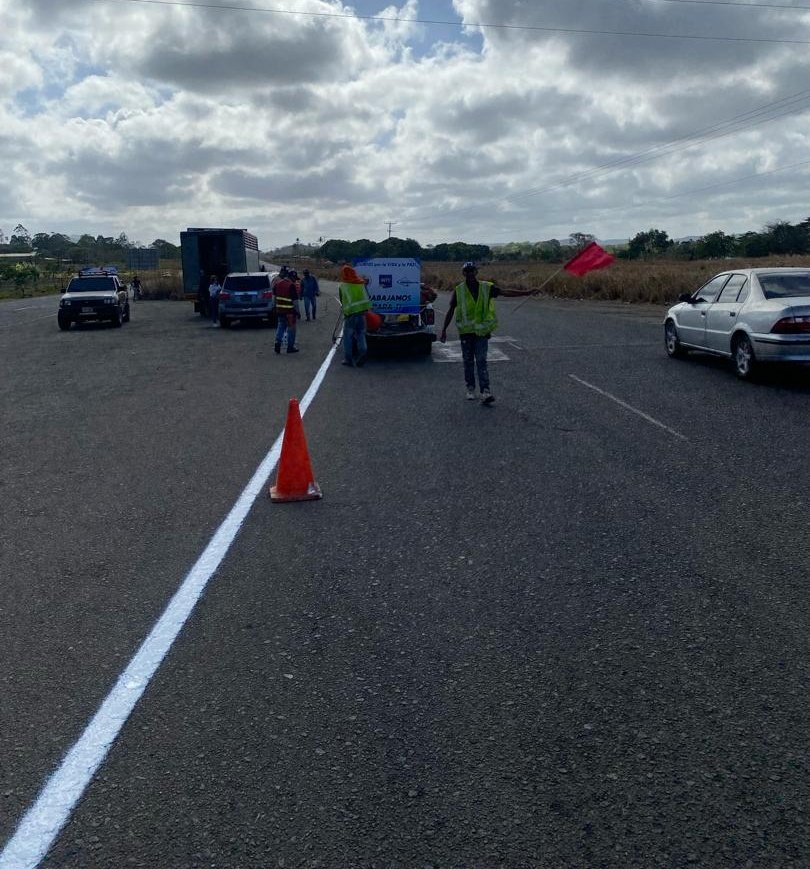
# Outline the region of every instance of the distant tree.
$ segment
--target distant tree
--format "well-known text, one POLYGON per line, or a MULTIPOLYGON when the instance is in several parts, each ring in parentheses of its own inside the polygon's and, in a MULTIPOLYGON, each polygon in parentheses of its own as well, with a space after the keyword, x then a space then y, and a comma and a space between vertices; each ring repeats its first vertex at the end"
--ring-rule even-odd
POLYGON ((766 234, 749 231, 736 238, 736 252, 743 257, 756 258, 768 256, 770 252, 770 239, 766 234))
POLYGON ((430 250, 423 251, 422 258, 428 261, 458 262, 473 261, 478 262, 491 259, 493 255, 491 249, 485 245, 473 245, 458 241, 460 242, 446 243, 436 245, 430 250))
POLYGON ((727 235, 718 229, 717 231, 710 233, 698 240, 695 245, 695 250, 698 258, 705 259, 715 259, 729 257, 735 252, 736 246, 736 241, 735 237, 727 235))
POLYGON ((806 253, 810 247, 807 229, 801 225, 796 226, 784 221, 778 221, 765 227, 770 240, 770 252, 780 254, 799 254, 806 253))
POLYGON ((415 258, 421 258, 423 251, 418 242, 412 239, 402 239, 392 236, 377 244, 376 250, 373 256, 388 257, 415 258))
POLYGON ((541 241, 534 244, 531 253, 531 258, 548 262, 560 262, 563 258, 563 247, 560 241, 556 239, 551 239, 546 241, 541 241))
POLYGON ((595 236, 589 233, 573 232, 569 236, 570 245, 577 250, 583 248, 595 240, 595 236))
POLYGON ((158 249, 160 259, 180 259, 180 247, 171 243, 163 239, 156 239, 148 246, 151 248, 158 249))
POLYGON ((645 232, 640 232, 629 241, 627 251, 627 257, 633 259, 653 255, 659 255, 664 253, 672 246, 672 242, 666 232, 662 230, 652 228, 645 232))
POLYGON ((22 224, 18 224, 15 228, 9 240, 9 250, 12 252, 30 252, 32 249, 32 242, 30 234, 26 228, 22 224))

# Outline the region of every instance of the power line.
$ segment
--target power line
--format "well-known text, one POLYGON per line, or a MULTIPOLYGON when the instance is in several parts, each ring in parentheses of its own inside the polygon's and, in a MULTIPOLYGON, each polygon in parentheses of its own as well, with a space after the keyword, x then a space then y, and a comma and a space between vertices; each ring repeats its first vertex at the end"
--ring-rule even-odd
POLYGON ((588 35, 708 41, 753 44, 810 45, 810 40, 751 37, 716 36, 700 34, 682 34, 578 28, 551 27, 532 25, 500 24, 478 22, 474 23, 443 20, 343 13, 332 13, 294 10, 200 2, 182 2, 178 0, 95 0, 95 2, 136 3, 159 6, 196 8, 311 17, 322 18, 362 20, 380 22, 479 28, 576 35, 588 35))

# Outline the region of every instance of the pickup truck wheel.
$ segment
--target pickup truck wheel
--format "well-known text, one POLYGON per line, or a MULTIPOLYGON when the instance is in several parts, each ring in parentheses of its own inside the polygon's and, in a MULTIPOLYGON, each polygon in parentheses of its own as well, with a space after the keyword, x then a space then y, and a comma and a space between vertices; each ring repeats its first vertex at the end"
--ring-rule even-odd
POLYGON ((123 321, 125 322, 129 322, 130 320, 130 307, 128 302, 125 306, 123 316, 123 321))
POLYGON ((58 325, 60 330, 65 331, 69 330, 71 325, 71 320, 68 318, 58 314, 58 325))
POLYGON ((432 354, 432 342, 429 338, 425 338, 420 342, 419 353, 422 355, 428 356, 432 354))
POLYGON ((123 324, 123 313, 119 307, 116 314, 111 321, 113 327, 117 328, 121 328, 123 324))

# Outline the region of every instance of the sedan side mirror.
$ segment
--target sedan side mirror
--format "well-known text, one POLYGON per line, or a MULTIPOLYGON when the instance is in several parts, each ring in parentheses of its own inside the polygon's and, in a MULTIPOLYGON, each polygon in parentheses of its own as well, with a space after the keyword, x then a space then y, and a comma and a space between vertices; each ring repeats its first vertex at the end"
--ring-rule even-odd
POLYGON ((692 295, 688 293, 683 293, 679 295, 679 302, 688 303, 693 301, 692 295))

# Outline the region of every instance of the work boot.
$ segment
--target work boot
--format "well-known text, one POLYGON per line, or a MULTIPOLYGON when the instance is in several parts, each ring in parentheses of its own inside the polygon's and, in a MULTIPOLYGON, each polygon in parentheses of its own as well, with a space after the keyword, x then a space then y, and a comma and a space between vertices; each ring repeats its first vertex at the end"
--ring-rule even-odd
POLYGON ((295 347, 290 347, 292 348, 288 348, 286 352, 289 354, 290 353, 295 353, 299 352, 299 348, 295 347))
POLYGON ((489 389, 483 389, 481 392, 481 400, 482 404, 486 405, 490 405, 494 403, 495 398, 492 394, 489 389))
POLYGON ((276 354, 280 354, 281 349, 281 345, 280 342, 275 342, 274 346, 274 350, 276 354))

